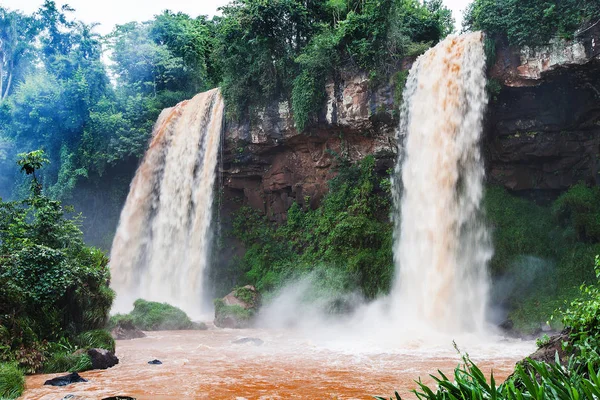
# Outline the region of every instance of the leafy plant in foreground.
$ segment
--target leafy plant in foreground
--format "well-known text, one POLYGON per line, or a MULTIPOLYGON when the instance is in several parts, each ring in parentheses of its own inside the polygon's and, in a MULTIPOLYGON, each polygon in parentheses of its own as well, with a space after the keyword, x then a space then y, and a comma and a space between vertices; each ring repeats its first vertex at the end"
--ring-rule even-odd
POLYGON ((25 386, 25 381, 23 373, 15 363, 2 363, 0 366, 0 399, 16 399, 23 393, 25 386))

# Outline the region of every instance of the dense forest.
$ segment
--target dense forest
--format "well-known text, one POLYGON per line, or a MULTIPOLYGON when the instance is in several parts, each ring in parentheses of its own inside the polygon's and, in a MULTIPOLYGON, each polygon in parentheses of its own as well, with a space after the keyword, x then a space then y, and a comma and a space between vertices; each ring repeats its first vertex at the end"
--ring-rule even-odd
MULTIPOLYGON (((150 138, 152 127, 160 111, 211 87, 220 86, 226 103, 227 121, 246 120, 272 100, 289 100, 297 129, 308 131, 323 103, 326 82, 344 70, 365 71, 374 85, 393 76, 401 89, 406 75, 401 61, 416 57, 457 29, 451 13, 441 0, 234 0, 211 19, 166 11, 150 20, 119 25, 106 37, 96 34, 93 27, 73 18, 73 9, 47 0, 31 15, 0 7, 0 362, 0 377, 43 371, 83 370, 89 368, 88 358, 70 355, 76 348, 101 347, 114 349, 114 343, 105 331, 112 300, 107 254, 131 180, 150 138)), ((347 311, 346 294, 357 292, 368 300, 389 292, 393 272, 390 173, 376 173, 371 155, 354 164, 336 153, 336 175, 318 209, 309 209, 293 204, 284 223, 278 225, 246 206, 235 213, 231 229, 215 245, 234 237, 247 251, 212 273, 220 295, 239 285, 250 284, 267 293, 306 273, 318 274, 322 287, 315 287, 316 293, 335 294, 335 301, 327 304, 331 312, 347 311)), ((593 257, 600 253, 600 189, 581 183, 543 204, 520 198, 499 187, 487 186, 485 201, 486 217, 494 230, 495 254, 490 267, 496 284, 492 296, 519 333, 538 333, 540 325, 567 301, 574 304, 552 322, 553 327, 571 327, 577 352, 572 383, 580 390, 600 384, 594 370, 600 363, 597 352, 600 300, 596 286, 579 286, 594 283, 600 267, 593 257)), ((600 3, 595 0, 474 0, 465 12, 463 30, 484 30, 491 38, 517 45, 538 45, 556 38, 574 39, 579 28, 600 19, 600 3)), ((457 391, 480 383, 477 367, 468 363, 469 369, 457 371, 457 391)), ((562 371, 550 370, 546 380, 537 383, 551 387, 562 371)), ((520 370, 521 388, 533 375, 520 370)))

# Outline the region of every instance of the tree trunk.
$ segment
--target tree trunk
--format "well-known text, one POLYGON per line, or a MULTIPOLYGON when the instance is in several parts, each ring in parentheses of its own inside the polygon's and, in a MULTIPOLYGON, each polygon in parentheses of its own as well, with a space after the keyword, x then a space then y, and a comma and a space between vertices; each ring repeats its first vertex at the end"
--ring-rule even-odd
POLYGON ((12 73, 12 68, 9 74, 7 83, 6 88, 4 94, 1 99, 3 100, 7 97, 10 90, 11 85, 12 81, 13 74, 12 73))
POLYGON ((0 54, 2 55, 0 58, 0 100, 4 98, 3 91, 3 79, 4 69, 5 55, 2 49, 2 40, 0 40, 0 54))

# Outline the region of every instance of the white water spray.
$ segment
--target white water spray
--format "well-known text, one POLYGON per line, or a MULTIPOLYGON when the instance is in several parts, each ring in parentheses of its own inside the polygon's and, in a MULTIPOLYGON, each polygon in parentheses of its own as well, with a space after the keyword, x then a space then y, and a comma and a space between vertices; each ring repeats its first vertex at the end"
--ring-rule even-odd
POLYGON ((481 219, 484 170, 480 149, 483 113, 487 104, 484 48, 482 32, 449 37, 420 57, 411 68, 404 93, 405 102, 401 114, 400 134, 404 141, 404 155, 398 159, 394 181, 395 221, 394 256, 396 267, 396 280, 392 293, 394 315, 401 315, 404 323, 418 329, 427 328, 442 332, 475 332, 483 330, 488 293, 487 264, 493 255, 488 232, 481 219))
POLYGON ((201 312, 203 303, 203 280, 209 254, 214 182, 223 118, 223 101, 218 88, 196 96, 162 112, 155 126, 152 141, 132 183, 111 251, 112 286, 117 292, 116 311, 125 311, 138 298, 170 303, 181 308, 191 315, 197 315, 201 312))

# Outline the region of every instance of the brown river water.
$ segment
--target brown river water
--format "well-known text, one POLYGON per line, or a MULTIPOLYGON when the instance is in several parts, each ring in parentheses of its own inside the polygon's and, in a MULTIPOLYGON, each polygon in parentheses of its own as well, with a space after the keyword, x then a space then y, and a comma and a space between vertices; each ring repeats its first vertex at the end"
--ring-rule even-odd
MULTIPOLYGON (((120 394, 145 399, 368 399, 375 395, 392 395, 395 389, 407 400, 415 397, 409 392, 416 387, 415 380, 420 377, 427 382, 432 382, 428 375, 440 369, 445 373, 451 373, 460 360, 452 345, 452 339, 435 346, 426 346, 417 341, 405 342, 396 349, 378 348, 378 340, 353 342, 308 339, 307 335, 285 330, 224 330, 211 327, 208 331, 173 331, 149 332, 146 338, 118 341, 116 353, 121 362, 114 368, 81 373, 89 382, 60 387, 43 386, 44 381, 60 374, 28 376, 23 399, 51 400, 70 399, 99 399, 120 394), (265 343, 259 346, 252 343, 236 344, 231 342, 244 337, 261 338, 265 343), (150 365, 146 363, 156 358, 162 361, 163 365, 150 365)), ((497 381, 503 380, 512 372, 515 362, 532 352, 535 346, 530 342, 499 340, 492 343, 478 343, 465 337, 462 342, 472 358, 488 374, 492 370, 497 381)))

